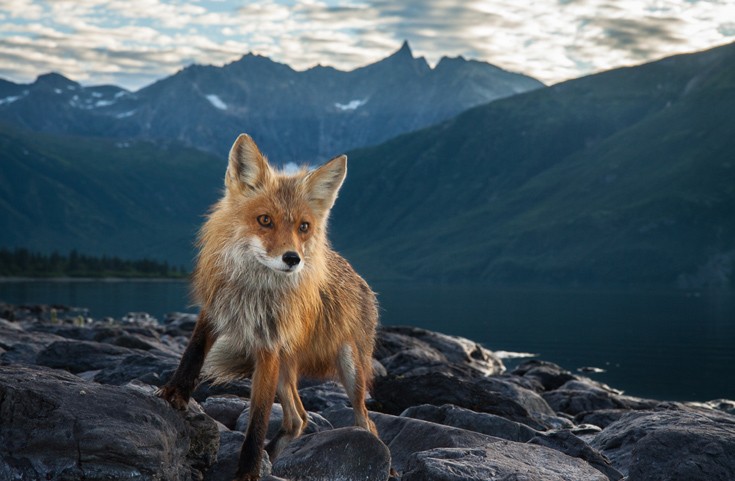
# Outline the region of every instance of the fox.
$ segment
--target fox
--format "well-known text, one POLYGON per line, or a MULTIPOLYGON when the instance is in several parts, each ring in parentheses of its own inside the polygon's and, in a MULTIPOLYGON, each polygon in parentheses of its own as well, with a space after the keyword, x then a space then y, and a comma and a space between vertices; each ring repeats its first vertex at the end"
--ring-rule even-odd
POLYGON ((298 393, 298 379, 303 376, 314 378, 338 378, 347 393, 354 410, 355 424, 378 436, 376 426, 368 416, 365 399, 373 377, 372 359, 378 318, 377 296, 345 259, 332 249, 327 237, 327 220, 346 176, 347 156, 341 155, 312 170, 305 168, 289 173, 273 167, 249 135, 240 134, 230 149, 223 196, 212 208, 200 231, 197 244, 199 250, 192 276, 192 293, 200 310, 194 329, 175 372, 157 394, 176 409, 185 410, 192 393, 201 379, 209 379, 218 384, 246 376, 252 379, 250 416, 235 475, 237 481, 258 480, 264 449, 272 461, 294 439, 301 435, 309 419, 298 393), (283 409, 283 420, 280 430, 264 447, 270 412, 277 393, 283 409))

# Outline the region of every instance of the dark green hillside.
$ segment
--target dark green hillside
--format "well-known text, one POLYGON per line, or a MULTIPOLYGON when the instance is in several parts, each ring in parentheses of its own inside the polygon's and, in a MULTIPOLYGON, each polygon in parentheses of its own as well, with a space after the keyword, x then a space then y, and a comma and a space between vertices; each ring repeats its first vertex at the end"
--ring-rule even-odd
POLYGON ((351 155, 349 175, 334 216, 336 243, 377 276, 394 276, 439 281, 672 284, 730 283, 735 247, 735 44, 706 52, 675 57, 647 65, 607 72, 499 101, 471 110, 448 122, 351 155))
POLYGON ((66 137, 22 131, 0 124, 0 208, 4 213, 0 218, 0 245, 6 247, 22 247, 43 252, 76 250, 91 255, 114 255, 126 258, 154 258, 188 266, 192 256, 192 243, 203 214, 219 193, 226 161, 173 143, 163 146, 145 142, 66 137))

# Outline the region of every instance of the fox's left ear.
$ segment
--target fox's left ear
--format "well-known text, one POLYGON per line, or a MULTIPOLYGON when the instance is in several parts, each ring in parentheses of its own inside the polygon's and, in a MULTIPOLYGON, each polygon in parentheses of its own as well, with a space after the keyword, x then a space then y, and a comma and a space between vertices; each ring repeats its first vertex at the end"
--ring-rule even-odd
POLYGON ((309 197, 309 202, 313 210, 318 213, 323 214, 327 212, 333 206, 339 190, 346 176, 346 167, 347 157, 344 155, 336 157, 320 167, 312 171, 306 176, 305 181, 309 197))

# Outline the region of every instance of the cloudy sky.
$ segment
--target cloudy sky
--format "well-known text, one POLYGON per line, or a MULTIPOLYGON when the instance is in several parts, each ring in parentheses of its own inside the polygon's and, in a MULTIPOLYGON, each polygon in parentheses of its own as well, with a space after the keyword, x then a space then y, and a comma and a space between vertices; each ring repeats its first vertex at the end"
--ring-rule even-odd
POLYGON ((0 0, 0 77, 17 82, 32 82, 38 74, 55 70, 86 85, 111 83, 135 90, 192 63, 222 65, 252 51, 302 70, 320 63, 347 70, 379 60, 398 49, 404 39, 409 41, 415 56, 425 56, 433 66, 442 56, 462 56, 489 62, 509 70, 526 73, 548 84, 619 66, 636 64, 668 55, 699 50, 735 41, 735 0, 421 0, 268 0, 259 2, 223 0, 197 1, 159 0, 0 0))

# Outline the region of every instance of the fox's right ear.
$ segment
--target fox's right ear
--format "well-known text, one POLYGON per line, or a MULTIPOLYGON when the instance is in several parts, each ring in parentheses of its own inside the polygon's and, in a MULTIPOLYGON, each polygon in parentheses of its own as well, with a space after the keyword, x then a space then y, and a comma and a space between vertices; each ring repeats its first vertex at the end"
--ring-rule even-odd
POLYGON ((231 148, 229 155, 229 163, 225 178, 225 184, 227 189, 235 193, 247 193, 248 191, 258 189, 268 182, 273 173, 266 159, 261 153, 252 138, 246 134, 240 134, 231 148))

